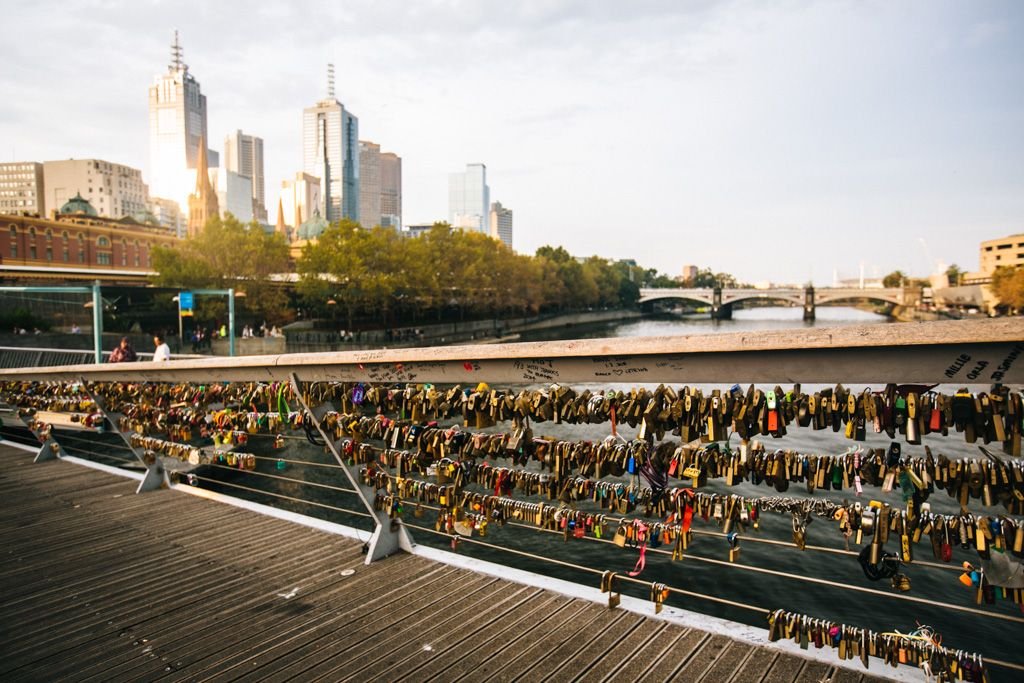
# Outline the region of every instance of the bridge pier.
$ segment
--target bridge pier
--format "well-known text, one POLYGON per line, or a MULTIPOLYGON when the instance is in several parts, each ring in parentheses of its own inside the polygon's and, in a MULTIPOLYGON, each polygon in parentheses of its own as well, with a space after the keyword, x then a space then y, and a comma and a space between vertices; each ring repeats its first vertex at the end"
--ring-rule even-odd
POLYGON ((732 304, 723 304, 722 299, 722 289, 716 287, 713 292, 711 311, 711 318, 714 320, 732 320, 732 304))
POLYGON ((813 286, 808 286, 805 290, 805 300, 803 308, 803 320, 811 322, 815 320, 816 316, 815 299, 815 292, 813 286))

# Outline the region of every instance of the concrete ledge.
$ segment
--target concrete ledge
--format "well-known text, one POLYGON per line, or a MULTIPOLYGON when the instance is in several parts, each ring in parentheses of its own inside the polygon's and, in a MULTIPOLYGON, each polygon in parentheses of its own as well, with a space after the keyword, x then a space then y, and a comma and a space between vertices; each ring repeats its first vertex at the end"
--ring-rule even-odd
POLYGON ((0 379, 128 381, 287 381, 293 372, 304 380, 387 382, 429 382, 472 385, 479 383, 547 384, 559 382, 698 383, 722 382, 825 383, 841 382, 888 383, 1024 383, 1024 317, 973 321, 949 321, 730 333, 726 334, 625 338, 258 356, 107 365, 84 365, 0 371, 0 379))

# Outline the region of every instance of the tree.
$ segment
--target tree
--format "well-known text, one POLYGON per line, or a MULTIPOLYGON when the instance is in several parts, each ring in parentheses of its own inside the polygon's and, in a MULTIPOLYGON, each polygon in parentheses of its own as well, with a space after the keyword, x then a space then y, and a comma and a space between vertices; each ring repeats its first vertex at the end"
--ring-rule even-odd
POLYGON ((1002 305, 1010 309, 1011 313, 1024 310, 1024 267, 1000 267, 993 273, 991 286, 993 293, 1002 305))
POLYGON ((946 271, 946 275, 948 280, 949 286, 959 286, 964 272, 955 264, 951 264, 946 271))
POLYGON ((906 275, 900 270, 896 270, 885 276, 882 281, 883 287, 890 288, 901 287, 906 279, 906 275))
MULTIPOLYGON (((186 289, 212 288, 217 289, 233 288, 245 292, 244 308, 273 321, 286 320, 288 299, 283 285, 272 281, 271 276, 289 272, 288 247, 282 235, 266 233, 258 223, 244 224, 229 213, 223 220, 217 216, 211 217, 199 233, 176 248, 154 247, 152 258, 153 267, 157 274, 151 278, 153 285, 186 289)), ((199 311, 207 315, 221 315, 225 306, 223 301, 199 298, 199 311)))
POLYGON ((324 230, 315 241, 307 242, 297 263, 299 278, 298 289, 309 307, 315 312, 324 313, 332 300, 346 309, 350 329, 355 311, 363 304, 363 289, 367 282, 367 267, 364 261, 365 252, 365 233, 356 222, 344 219, 324 230))

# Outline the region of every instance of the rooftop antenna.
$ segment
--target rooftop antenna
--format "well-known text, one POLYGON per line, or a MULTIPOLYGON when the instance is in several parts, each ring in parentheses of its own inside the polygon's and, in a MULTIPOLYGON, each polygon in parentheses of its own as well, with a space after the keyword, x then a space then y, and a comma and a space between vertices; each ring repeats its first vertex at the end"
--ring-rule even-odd
POLYGON ((176 28, 174 31, 174 42, 171 47, 171 57, 172 61, 170 65, 170 69, 177 71, 187 71, 187 66, 182 62, 183 50, 179 40, 179 33, 176 28))
POLYGON ((335 99, 334 63, 328 63, 327 68, 327 93, 328 99, 335 99))

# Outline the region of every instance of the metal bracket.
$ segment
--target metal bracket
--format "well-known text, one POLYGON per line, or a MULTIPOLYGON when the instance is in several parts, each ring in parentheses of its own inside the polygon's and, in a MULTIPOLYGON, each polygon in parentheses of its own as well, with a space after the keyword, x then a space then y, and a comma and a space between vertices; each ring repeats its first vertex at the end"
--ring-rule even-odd
POLYGON ((343 471, 365 508, 375 521, 376 527, 368 543, 365 564, 369 564, 376 560, 384 558, 401 550, 411 553, 415 545, 407 529, 402 524, 392 525, 393 520, 384 512, 375 509, 368 497, 374 495, 373 490, 363 485, 350 469, 338 449, 334 439, 323 428, 321 422, 323 417, 332 406, 324 403, 314 409, 308 405, 303 395, 301 382, 295 373, 290 374, 292 386, 300 403, 307 414, 313 417, 316 428, 336 461, 343 471))
POLYGON ((46 441, 44 441, 33 460, 34 463, 38 463, 61 458, 67 455, 59 443, 51 437, 47 437, 46 441))
POLYGON ((29 431, 33 435, 40 440, 41 444, 40 448, 33 460, 34 463, 44 462, 50 460, 57 459, 68 456, 61 445, 52 435, 52 427, 44 439, 39 432, 32 427, 32 421, 25 416, 21 415, 15 406, 14 412, 29 431))
POLYGON ((170 484, 167 473, 158 457, 156 457, 153 464, 148 466, 145 475, 136 490, 136 494, 148 491, 164 488, 169 488, 170 484))
POLYGON ((154 455, 152 463, 147 463, 145 458, 131 443, 129 438, 119 429, 117 420, 113 419, 106 409, 100 398, 89 390, 85 377, 80 378, 82 390, 95 405, 106 421, 110 426, 111 430, 123 440, 126 446, 142 466, 146 468, 146 472, 136 491, 136 494, 158 489, 171 487, 168 476, 158 455, 154 455))

